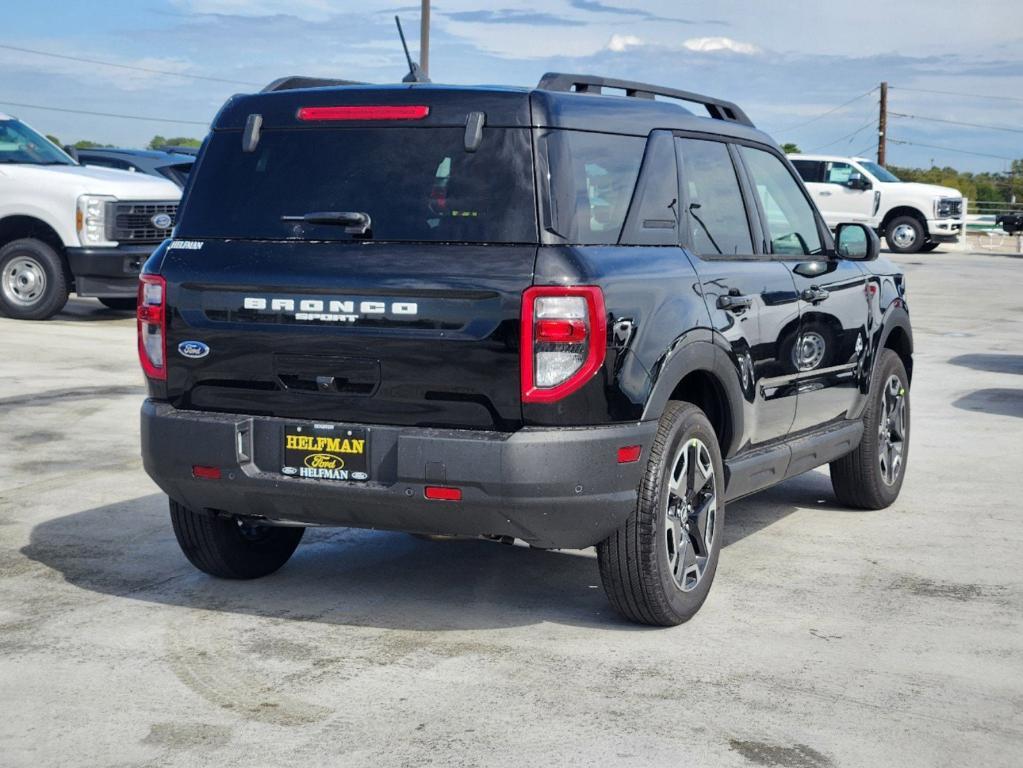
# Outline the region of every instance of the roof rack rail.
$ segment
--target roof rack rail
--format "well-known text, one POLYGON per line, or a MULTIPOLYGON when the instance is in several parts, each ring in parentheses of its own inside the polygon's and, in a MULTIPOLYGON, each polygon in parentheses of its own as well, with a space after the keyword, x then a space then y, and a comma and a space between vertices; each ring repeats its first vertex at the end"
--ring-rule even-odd
POLYGON ((365 84, 358 81, 301 76, 287 76, 277 79, 266 86, 259 92, 264 93, 287 90, 333 86, 352 85, 358 85, 365 84))
POLYGON ((596 76, 560 73, 547 73, 539 81, 537 89, 566 92, 602 94, 602 88, 612 88, 624 90, 627 97, 650 99, 660 96, 701 104, 713 119, 732 121, 751 127, 756 127, 742 109, 732 102, 727 101, 691 92, 638 82, 596 76))

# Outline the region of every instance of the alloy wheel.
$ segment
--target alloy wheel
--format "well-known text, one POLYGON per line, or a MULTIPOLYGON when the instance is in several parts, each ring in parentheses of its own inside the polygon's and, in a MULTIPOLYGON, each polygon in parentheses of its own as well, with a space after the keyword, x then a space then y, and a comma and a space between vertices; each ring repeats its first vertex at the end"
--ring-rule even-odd
POLYGON ((668 486, 664 524, 664 538, 668 562, 675 585, 683 591, 690 591, 698 585, 706 572, 716 532, 717 497, 714 467, 710 452, 701 440, 692 437, 680 447, 672 463, 668 486))
POLYGON ((878 434, 878 452, 882 479, 889 486, 896 482, 902 470, 906 442, 906 391, 898 376, 892 375, 888 379, 881 393, 881 415, 878 434))

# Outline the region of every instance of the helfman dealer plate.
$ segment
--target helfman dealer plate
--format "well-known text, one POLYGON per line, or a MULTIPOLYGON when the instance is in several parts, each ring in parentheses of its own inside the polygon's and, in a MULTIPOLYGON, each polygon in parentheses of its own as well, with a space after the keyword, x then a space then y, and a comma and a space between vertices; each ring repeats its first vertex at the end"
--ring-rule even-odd
POLYGON ((368 434, 366 429, 326 424, 286 425, 284 430, 282 474, 303 478, 345 481, 364 481, 368 479, 368 434))

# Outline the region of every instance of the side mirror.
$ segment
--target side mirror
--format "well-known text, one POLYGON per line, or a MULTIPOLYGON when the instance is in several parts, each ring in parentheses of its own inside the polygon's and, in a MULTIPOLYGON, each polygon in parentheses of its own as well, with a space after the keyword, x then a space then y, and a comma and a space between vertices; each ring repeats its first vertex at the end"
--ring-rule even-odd
POLYGON ((880 248, 879 239, 875 231, 869 226, 859 223, 842 223, 837 226, 835 234, 836 250, 838 257, 847 260, 870 261, 878 259, 880 248))
POLYGON ((863 191, 871 189, 872 185, 870 181, 861 175, 853 173, 847 182, 847 186, 851 189, 859 190, 863 191))
POLYGON ((74 146, 70 145, 65 145, 62 150, 77 162, 79 161, 77 149, 74 146))

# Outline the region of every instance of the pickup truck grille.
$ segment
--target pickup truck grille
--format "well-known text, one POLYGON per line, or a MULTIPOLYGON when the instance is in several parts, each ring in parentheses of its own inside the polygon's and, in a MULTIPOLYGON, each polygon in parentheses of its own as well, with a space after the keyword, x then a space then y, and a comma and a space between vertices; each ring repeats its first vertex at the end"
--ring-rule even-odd
POLYGON ((175 221, 178 206, 178 202, 114 202, 109 205, 107 213, 107 239, 111 241, 150 244, 156 244, 168 237, 175 221), (165 214, 170 217, 170 225, 162 228, 155 225, 154 218, 161 214, 165 214))

